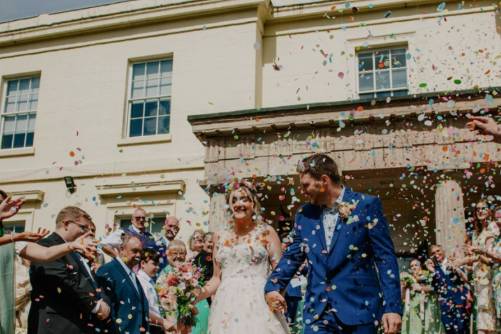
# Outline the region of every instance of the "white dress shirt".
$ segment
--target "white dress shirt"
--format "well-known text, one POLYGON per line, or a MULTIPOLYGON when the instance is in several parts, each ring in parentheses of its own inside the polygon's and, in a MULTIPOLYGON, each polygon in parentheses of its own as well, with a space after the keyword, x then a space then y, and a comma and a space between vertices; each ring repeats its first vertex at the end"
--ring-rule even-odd
POLYGON ((117 256, 115 259, 120 263, 126 272, 133 284, 135 288, 137 293, 139 293, 139 290, 136 279, 136 274, 122 261, 120 257, 117 256))
POLYGON ((137 277, 141 285, 149 304, 149 313, 153 313, 159 317, 161 317, 160 312, 160 307, 159 298, 157 292, 155 288, 155 282, 153 278, 152 278, 142 270, 138 270, 137 277))

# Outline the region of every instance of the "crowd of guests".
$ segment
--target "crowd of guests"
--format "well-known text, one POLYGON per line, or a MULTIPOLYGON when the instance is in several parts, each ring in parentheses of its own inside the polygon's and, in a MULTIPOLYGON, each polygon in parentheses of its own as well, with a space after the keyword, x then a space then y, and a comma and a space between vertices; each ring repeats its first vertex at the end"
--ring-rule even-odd
POLYGON ((402 294, 404 301, 404 311, 402 327, 402 333, 414 334, 463 333, 477 333, 481 334, 498 333, 501 329, 501 272, 500 268, 501 258, 501 207, 492 208, 487 201, 481 200, 476 205, 472 232, 469 236, 464 249, 449 257, 445 255, 443 248, 439 245, 432 245, 429 249, 429 257, 425 259, 413 259, 410 263, 410 271, 401 273, 402 294))
MULTIPOLYGON (((90 216, 82 208, 66 207, 56 217, 55 232, 51 234, 46 230, 0 235, 0 243, 18 242, 16 248, 22 263, 30 266, 28 279, 27 271, 18 281, 18 289, 25 292, 16 303, 16 308, 25 307, 31 301, 28 320, 29 333, 75 332, 132 333, 148 331, 152 334, 173 333, 207 334, 211 299, 203 300, 197 303, 196 327, 187 329, 179 328, 175 318, 168 315, 162 309, 158 294, 157 279, 186 262, 194 264, 201 272, 200 282, 202 287, 213 275, 213 233, 195 230, 186 244, 176 238, 179 231, 179 220, 171 215, 165 219, 162 235, 152 235, 147 228, 147 212, 140 207, 134 209, 131 226, 113 231, 97 242, 95 238, 96 228, 90 216), (112 257, 106 264, 101 251, 112 257)), ((416 258, 410 261, 409 272, 401 272, 401 284, 404 309, 401 333, 415 334, 468 333, 497 333, 501 327, 501 207, 493 207, 484 199, 476 204, 472 231, 463 250, 447 257, 441 245, 431 245, 427 258, 416 258)), ((308 267, 305 263, 286 289, 287 318, 293 332, 301 333, 301 315, 308 267)), ((14 216, 23 204, 22 200, 13 200, 0 190, 0 220, 14 216)))
MULTIPOLYGON (((162 235, 153 235, 148 231, 147 212, 138 206, 134 209, 130 226, 110 231, 100 241, 96 241, 96 228, 90 215, 80 208, 72 206, 63 208, 56 217, 54 233, 44 229, 33 232, 5 234, 1 222, 17 214, 23 203, 23 199, 12 199, 0 189, 0 245, 15 242, 20 264, 29 268, 20 279, 17 289, 23 296, 16 301, 16 310, 20 311, 31 303, 27 321, 28 333, 153 333, 207 334, 211 299, 202 299, 197 303, 196 325, 188 328, 176 322, 176 317, 163 310, 158 293, 158 280, 184 264, 191 263, 201 272, 201 287, 213 277, 213 263, 214 235, 200 230, 194 231, 187 244, 176 238, 180 228, 178 219, 171 215, 165 219, 162 235)), ((414 334, 455 333, 496 333, 501 327, 501 240, 501 207, 493 208, 484 200, 476 204, 474 228, 463 251, 448 257, 440 245, 431 245, 427 258, 413 259, 410 263, 410 272, 400 274, 404 309, 402 333, 414 334)), ((301 318, 308 266, 306 262, 286 288, 285 295, 287 306, 287 320, 293 332, 301 333, 301 318)), ((500 137, 499 126, 489 118, 473 117, 469 124, 470 128, 493 134, 497 141, 500 137)), ((18 312, 16 313, 18 325, 23 324, 18 312)))
MULTIPOLYGON (((97 243, 95 233, 96 228, 89 214, 78 207, 70 206, 62 209, 57 215, 53 234, 43 229, 35 233, 31 232, 1 234, 0 245, 15 242, 21 265, 30 269, 19 272, 17 291, 19 295, 16 310, 21 311, 31 303, 27 323, 28 333, 147 333, 183 332, 175 322, 175 318, 170 317, 161 309, 156 281, 175 267, 187 262, 193 263, 201 273, 200 281, 202 285, 212 277, 212 267, 213 233, 195 230, 189 240, 187 247, 183 241, 176 239, 179 229, 179 219, 169 215, 165 220, 161 235, 152 235, 147 228, 147 212, 139 207, 134 209, 130 226, 111 231, 97 243), (112 258, 105 263, 103 253, 112 258)), ((24 203, 21 199, 13 200, 0 190, 0 222, 15 215, 24 203)), ((196 327, 188 329, 190 333, 207 333, 210 299, 199 302, 196 306, 198 311, 196 327)), ((17 326, 22 327, 22 321, 17 313, 17 326)))

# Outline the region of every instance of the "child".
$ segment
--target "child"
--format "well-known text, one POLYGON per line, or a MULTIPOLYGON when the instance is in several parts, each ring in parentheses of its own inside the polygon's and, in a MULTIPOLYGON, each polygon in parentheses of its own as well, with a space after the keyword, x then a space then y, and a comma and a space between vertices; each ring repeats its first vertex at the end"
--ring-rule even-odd
POLYGON ((155 282, 154 280, 158 271, 159 265, 159 255, 151 250, 143 250, 142 256, 140 264, 140 269, 137 274, 137 277, 142 287, 148 301, 149 307, 150 334, 162 334, 173 326, 173 322, 169 322, 168 320, 162 318, 160 310, 160 304, 158 295, 155 286, 155 282))

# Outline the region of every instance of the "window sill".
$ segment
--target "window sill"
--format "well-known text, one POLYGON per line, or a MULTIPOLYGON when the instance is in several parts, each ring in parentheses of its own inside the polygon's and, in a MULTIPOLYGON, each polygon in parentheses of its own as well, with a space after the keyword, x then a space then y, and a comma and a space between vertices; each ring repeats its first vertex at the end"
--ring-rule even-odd
POLYGON ((1 149, 0 152, 0 158, 5 158, 19 156, 25 156, 34 155, 35 151, 34 147, 29 147, 27 148, 7 149, 1 149))
POLYGON ((172 138, 171 139, 171 134, 166 134, 164 135, 148 136, 128 138, 124 138, 119 141, 117 145, 118 147, 125 146, 140 145, 158 143, 164 143, 171 142, 172 138))

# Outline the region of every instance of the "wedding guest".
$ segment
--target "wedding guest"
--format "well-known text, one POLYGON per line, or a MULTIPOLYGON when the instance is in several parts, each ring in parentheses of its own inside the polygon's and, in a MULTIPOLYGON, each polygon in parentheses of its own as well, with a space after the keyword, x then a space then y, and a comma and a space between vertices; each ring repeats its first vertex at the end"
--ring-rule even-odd
POLYGON ((493 245, 492 249, 487 251, 484 255, 490 257, 495 263, 493 266, 493 286, 494 296, 496 308, 496 313, 498 324, 498 328, 501 328, 501 206, 498 206, 494 212, 494 216, 499 233, 498 234, 493 245))
MULTIPOLYGON (((109 317, 110 311, 108 304, 102 296, 95 282, 89 274, 82 261, 79 253, 73 252, 54 261, 44 264, 32 263, 30 270, 30 279, 32 287, 31 304, 28 320, 28 330, 29 334, 58 333, 72 334, 77 333, 89 333, 94 331, 95 324, 87 321, 95 316, 101 322, 109 317)), ((39 241, 40 245, 47 246, 59 245, 73 251, 75 246, 73 241, 86 237, 92 226, 92 219, 85 211, 77 207, 69 206, 61 210, 56 217, 56 231, 46 238, 39 241)))
MULTIPOLYGON (((0 189, 0 246, 6 244, 20 241, 35 242, 46 236, 50 231, 43 229, 36 232, 25 232, 16 234, 12 233, 6 235, 4 230, 3 221, 8 219, 16 215, 24 203, 23 198, 13 199, 7 195, 7 193, 0 189)), ((42 247, 34 246, 35 248, 42 249, 42 247)))
POLYGON ((204 238, 205 232, 200 229, 196 229, 192 234, 189 239, 188 243, 190 252, 188 256, 190 260, 191 259, 194 259, 202 250, 204 246, 204 238))
MULTIPOLYGON (((185 245, 182 241, 178 240, 173 240, 169 245, 167 250, 168 264, 164 269, 160 275, 167 275, 174 268, 180 266, 187 261, 187 250, 185 245)), ((191 334, 204 334, 208 332, 209 305, 206 300, 202 300, 195 305, 197 309, 198 313, 196 316, 196 325, 191 330, 191 334)), ((170 313, 172 314, 168 314, 168 318, 172 319, 175 318, 175 314, 170 313)))
POLYGON ((438 303, 437 296, 433 290, 432 283, 432 275, 427 271, 423 270, 421 263, 417 258, 410 261, 410 273, 401 273, 402 291, 402 295, 404 299, 404 313, 402 319, 402 334, 440 334, 445 332, 443 325, 440 319, 440 309, 438 303))
POLYGON ((128 233, 124 233, 121 237, 122 242, 120 246, 118 255, 111 261, 99 268, 96 275, 103 292, 109 297, 111 304, 111 312, 113 321, 109 322, 107 329, 109 333, 146 333, 149 329, 149 304, 141 285, 132 269, 141 262, 142 242, 138 236, 128 233))
POLYGON ((481 200, 476 204, 475 217, 475 229, 472 238, 472 250, 477 254, 473 266, 473 284, 475 293, 476 327, 479 334, 495 333, 496 329, 496 310, 495 305, 493 280, 494 276, 493 267, 494 263, 492 259, 484 254, 493 248, 495 240, 498 235, 497 230, 497 226, 492 222, 492 211, 489 209, 487 201, 481 200))
POLYGON ((484 116, 469 116, 470 121, 467 123, 467 127, 472 131, 478 131, 482 134, 487 135, 491 135, 494 137, 494 141, 501 144, 501 127, 492 117, 484 116))
POLYGON ((202 276, 200 280, 203 286, 205 283, 209 281, 212 276, 213 272, 213 263, 212 259, 213 243, 213 232, 206 232, 203 238, 203 245, 202 249, 194 259, 193 261, 196 266, 200 269, 202 276))
POLYGON ((30 282, 29 273, 30 262, 20 256, 20 252, 25 246, 21 243, 17 243, 15 247, 15 297, 15 306, 16 328, 16 334, 23 334, 27 332, 27 319, 30 302, 31 291, 32 289, 30 282))
POLYGON ((469 318, 469 314, 467 311, 469 290, 466 284, 466 275, 446 257, 442 247, 438 245, 432 245, 430 248, 430 258, 426 262, 426 267, 432 275, 432 286, 434 291, 438 296, 438 300, 441 312, 441 319, 447 334, 466 334, 468 330, 469 318))
POLYGON ((169 322, 161 316, 161 311, 159 299, 155 286, 155 280, 159 267, 159 263, 160 255, 155 252, 150 250, 147 250, 142 253, 140 268, 137 274, 138 279, 142 287, 149 305, 150 334, 164 334, 164 331, 169 330, 173 327, 173 323, 169 322))
POLYGON ((127 227, 118 229, 101 240, 100 244, 104 252, 110 256, 115 257, 118 255, 122 240, 121 236, 126 233, 136 236, 142 243, 142 248, 149 249, 157 249, 156 241, 151 233, 146 228, 146 211, 139 207, 134 209, 132 216, 131 225, 127 227))
POLYGON ((172 216, 167 216, 165 219, 163 228, 164 232, 164 235, 160 235, 156 238, 157 250, 160 256, 159 261, 159 271, 162 271, 168 263, 167 260, 166 250, 169 245, 169 243, 175 239, 180 229, 179 225, 179 221, 176 217, 172 216))

